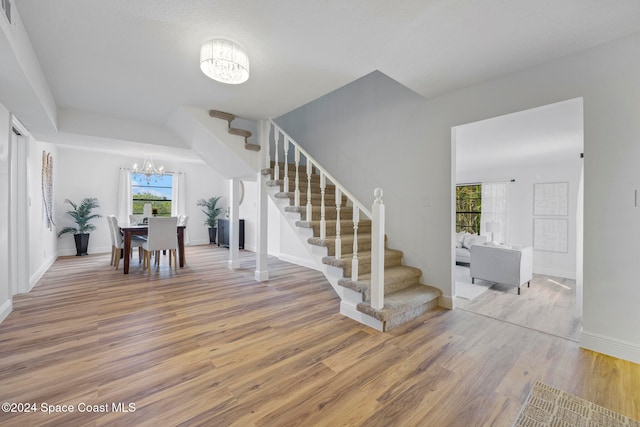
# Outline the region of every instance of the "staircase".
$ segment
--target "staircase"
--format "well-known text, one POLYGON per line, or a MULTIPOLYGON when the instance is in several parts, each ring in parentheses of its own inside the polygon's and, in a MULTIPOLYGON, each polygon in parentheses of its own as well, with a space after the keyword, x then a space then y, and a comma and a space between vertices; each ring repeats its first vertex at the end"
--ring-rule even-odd
MULTIPOLYGON (((267 153, 262 173, 267 179, 267 192, 291 227, 303 242, 309 253, 341 299, 340 313, 381 331, 388 331, 436 307, 441 292, 436 288, 419 283, 422 273, 420 269, 402 264, 403 253, 399 250, 386 247, 386 235, 384 245, 384 305, 377 309, 372 302, 372 240, 372 214, 343 188, 294 141, 270 120, 261 144, 267 153), (306 164, 299 164, 302 156, 306 164)), ((235 117, 228 113, 212 110, 209 116, 229 121, 229 133, 247 137, 243 130, 232 128, 231 123, 235 117)))

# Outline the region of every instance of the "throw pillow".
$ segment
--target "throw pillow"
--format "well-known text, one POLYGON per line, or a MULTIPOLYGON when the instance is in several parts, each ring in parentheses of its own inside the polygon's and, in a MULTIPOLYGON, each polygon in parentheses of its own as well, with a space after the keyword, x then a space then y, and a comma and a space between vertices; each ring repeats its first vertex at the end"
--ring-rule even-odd
POLYGON ((466 235, 465 235, 462 243, 462 247, 469 249, 470 249, 473 244, 475 244, 475 240, 478 236, 474 234, 468 234, 466 235))

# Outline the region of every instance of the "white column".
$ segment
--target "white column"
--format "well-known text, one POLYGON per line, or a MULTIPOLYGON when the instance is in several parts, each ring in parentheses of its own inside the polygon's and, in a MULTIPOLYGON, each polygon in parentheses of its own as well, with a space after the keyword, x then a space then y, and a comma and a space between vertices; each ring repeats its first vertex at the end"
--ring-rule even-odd
MULTIPOLYGON (((269 138, 271 127, 271 123, 268 121, 261 121, 263 128, 263 132, 259 140, 262 141, 261 145, 262 149, 265 153, 265 168, 271 168, 271 160, 270 149, 271 151, 270 142, 270 138, 269 138)), ((275 127, 274 130, 275 133, 275 127)))
POLYGON ((357 205, 353 205, 353 219, 354 237, 353 246, 352 269, 352 281, 357 281, 359 276, 358 243, 358 236, 359 214, 359 209, 357 205))
POLYGON ((279 167, 278 146, 279 136, 279 132, 274 126, 274 145, 275 143, 274 152, 274 163, 275 161, 274 170, 274 175, 273 179, 275 180, 279 180, 279 167))
POLYGON ((283 139, 284 159, 284 182, 283 191, 285 192, 289 192, 289 185, 288 162, 289 140, 285 135, 283 139))
POLYGON ((336 260, 341 258, 341 232, 340 217, 341 203, 342 199, 341 190, 336 186, 335 192, 336 208, 336 226, 335 249, 335 256, 336 260))
POLYGON ((255 280, 260 281, 265 281, 269 279, 268 260, 267 262, 268 252, 268 199, 266 187, 266 183, 267 177, 260 172, 257 173, 257 210, 256 251, 256 261, 255 280))
POLYGON ((320 238, 325 240, 326 236, 326 230, 325 207, 325 196, 326 182, 326 178, 323 172, 321 172, 320 175, 321 202, 320 217, 320 238))
POLYGON ((371 277, 371 306, 375 309, 382 309, 384 305, 384 245, 385 223, 385 208, 382 200, 383 190, 377 187, 374 191, 375 199, 372 208, 372 234, 371 277))
POLYGON ((298 147, 296 144, 295 149, 295 154, 294 158, 295 164, 295 182, 294 201, 294 205, 299 208, 300 204, 300 189, 299 170, 300 156, 300 152, 298 147))
POLYGON ((312 217, 311 190, 311 176, 313 171, 313 167, 310 159, 308 158, 306 159, 307 179, 307 190, 306 213, 306 221, 312 221, 312 217))
POLYGON ((240 184, 238 178, 232 178, 230 181, 230 202, 229 206, 230 210, 229 221, 229 258, 228 265, 230 269, 239 268, 240 264, 239 257, 239 206, 240 184))

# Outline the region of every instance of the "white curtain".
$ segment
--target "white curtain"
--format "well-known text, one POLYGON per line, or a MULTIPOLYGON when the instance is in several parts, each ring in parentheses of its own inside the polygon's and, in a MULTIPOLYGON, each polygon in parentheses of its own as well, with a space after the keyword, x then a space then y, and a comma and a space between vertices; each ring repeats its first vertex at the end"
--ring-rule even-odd
POLYGON ((120 171, 118 193, 118 220, 122 223, 129 223, 129 215, 131 215, 133 210, 132 203, 131 180, 130 170, 121 167, 120 171))
POLYGON ((176 216, 185 215, 185 192, 184 173, 177 172, 173 174, 172 183, 172 192, 171 215, 176 216))
MULTIPOLYGON (((186 215, 185 188, 185 174, 180 172, 173 173, 172 184, 172 191, 171 214, 173 216, 179 216, 186 215)), ((190 242, 188 230, 188 221, 184 233, 184 239, 186 245, 190 242)))
POLYGON ((508 203, 508 184, 505 182, 494 182, 492 183, 482 183, 481 216, 481 235, 487 235, 491 240, 491 232, 487 231, 487 223, 492 222, 497 223, 497 231, 493 231, 493 241, 507 244, 508 234, 507 236, 508 225, 507 221, 508 217, 507 213, 508 203))

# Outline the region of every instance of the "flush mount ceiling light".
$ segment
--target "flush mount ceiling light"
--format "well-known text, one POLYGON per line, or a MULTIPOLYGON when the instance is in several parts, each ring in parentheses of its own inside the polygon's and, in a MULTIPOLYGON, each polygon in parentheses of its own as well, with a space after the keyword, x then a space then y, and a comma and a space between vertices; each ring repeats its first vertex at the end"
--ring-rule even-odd
POLYGON ((249 60, 245 51, 238 45, 228 40, 220 39, 213 39, 203 43, 200 53, 200 67, 203 73, 209 77, 217 81, 228 84, 239 84, 248 80, 249 76, 249 60))

